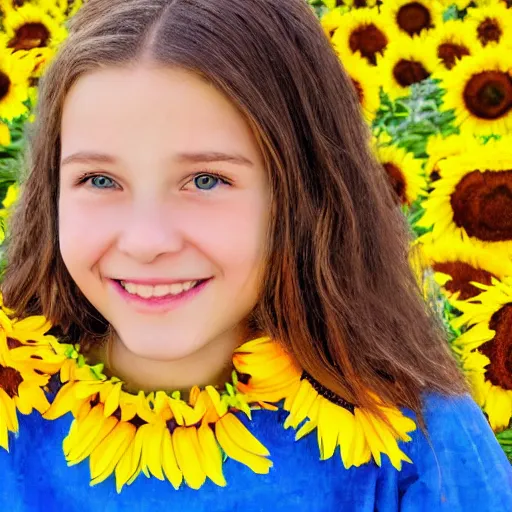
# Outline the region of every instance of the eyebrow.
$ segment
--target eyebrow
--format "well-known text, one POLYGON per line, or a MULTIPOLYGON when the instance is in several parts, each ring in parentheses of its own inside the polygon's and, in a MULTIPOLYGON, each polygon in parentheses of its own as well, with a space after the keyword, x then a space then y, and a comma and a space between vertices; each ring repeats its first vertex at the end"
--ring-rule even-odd
MULTIPOLYGON (((191 153, 181 153, 175 156, 175 160, 180 163, 185 163, 224 162, 253 167, 254 163, 250 159, 238 154, 229 154, 221 152, 193 152, 191 153)), ((74 163, 88 163, 115 164, 118 160, 113 156, 102 153, 81 151, 72 154, 61 160, 61 167, 74 163)))

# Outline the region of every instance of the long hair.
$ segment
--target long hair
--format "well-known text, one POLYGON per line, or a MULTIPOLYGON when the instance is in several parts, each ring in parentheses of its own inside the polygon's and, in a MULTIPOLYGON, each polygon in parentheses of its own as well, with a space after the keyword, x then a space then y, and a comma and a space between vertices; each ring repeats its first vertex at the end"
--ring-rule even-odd
POLYGON ((370 153, 369 135, 352 85, 309 5, 302 0, 90 0, 72 21, 70 36, 55 59, 41 84, 37 123, 30 139, 29 172, 18 207, 13 217, 7 255, 8 265, 3 285, 4 301, 20 316, 39 313, 80 340, 87 333, 100 335, 107 325, 74 284, 63 263, 58 245, 58 211, 60 140, 60 121, 64 99, 71 86, 84 74, 102 67, 131 65, 146 61, 186 69, 199 75, 231 99, 251 125, 265 160, 271 186, 272 214, 268 239, 266 273, 254 317, 259 328, 287 348, 311 377, 351 403, 378 412, 375 395, 388 404, 410 407, 422 418, 422 395, 427 389, 449 395, 466 392, 464 380, 450 354, 441 323, 425 303, 408 261, 410 234, 406 222, 393 197, 385 172, 370 153))

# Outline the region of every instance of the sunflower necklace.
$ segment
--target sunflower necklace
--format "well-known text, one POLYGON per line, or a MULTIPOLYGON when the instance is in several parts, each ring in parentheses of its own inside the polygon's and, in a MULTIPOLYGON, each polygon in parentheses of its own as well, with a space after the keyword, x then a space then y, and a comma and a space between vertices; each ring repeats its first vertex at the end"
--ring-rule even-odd
POLYGON ((69 466, 89 460, 91 485, 98 484, 114 474, 118 493, 142 474, 167 481, 177 489, 183 484, 197 490, 209 479, 219 486, 226 486, 222 465, 228 457, 248 466, 254 473, 267 474, 272 466, 269 452, 234 413, 242 412, 251 420, 251 411, 257 409, 277 410, 280 406, 289 413, 283 427, 296 429, 297 440, 316 430, 321 461, 331 458, 339 445, 342 464, 347 468, 374 461, 380 466, 382 453, 387 455, 395 468, 400 471, 403 461, 412 462, 399 448, 398 441, 411 441, 408 433, 416 429, 415 423, 396 408, 382 407, 382 411, 396 432, 396 437, 389 426, 374 414, 352 405, 327 390, 301 369, 279 344, 266 337, 251 340, 237 348, 233 355, 232 381, 221 390, 211 386, 192 388, 186 401, 177 392, 140 392, 136 395, 125 391, 121 380, 104 376, 102 364, 89 366, 77 346, 62 343, 48 333, 51 326, 42 315, 18 320, 6 309, 0 309, 0 448, 9 449, 9 432, 17 434, 19 429, 17 413, 31 414, 34 408, 48 420, 54 420, 71 412, 73 419, 69 432, 63 443, 64 455, 69 466))

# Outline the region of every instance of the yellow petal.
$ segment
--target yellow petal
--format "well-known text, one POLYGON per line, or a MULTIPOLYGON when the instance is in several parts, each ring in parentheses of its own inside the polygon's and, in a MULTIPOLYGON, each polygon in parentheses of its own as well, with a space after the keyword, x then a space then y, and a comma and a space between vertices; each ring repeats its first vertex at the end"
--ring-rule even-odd
POLYGON ((166 428, 163 433, 162 452, 162 466, 166 477, 176 490, 180 487, 183 479, 182 473, 178 466, 171 437, 170 431, 166 428))
POLYGON ((57 419, 71 411, 75 403, 76 397, 74 387, 75 383, 71 382, 68 382, 59 390, 50 407, 43 415, 44 418, 48 420, 53 420, 57 419))
POLYGON ((119 422, 116 426, 91 454, 90 458, 91 486, 95 485, 103 481, 113 473, 117 464, 131 443, 136 433, 136 427, 130 423, 123 422, 119 422))
POLYGON ((8 396, 4 389, 0 388, 0 411, 3 405, 3 411, 0 417, 5 423, 6 427, 9 431, 17 433, 19 428, 15 404, 13 400, 8 396))
POLYGON ((136 459, 135 448, 135 439, 133 439, 128 448, 124 453, 115 468, 116 489, 117 493, 120 493, 124 485, 126 485, 134 475, 137 470, 138 463, 134 465, 134 459, 136 459))
POLYGON ((360 465, 368 463, 371 459, 371 451, 367 441, 364 429, 356 413, 355 415, 353 442, 350 450, 341 454, 343 462, 346 468, 354 466, 359 467, 360 465))
POLYGON ((177 427, 172 434, 173 445, 177 463, 182 472, 187 485, 193 489, 199 489, 204 483, 206 479, 206 475, 199 461, 199 455, 196 450, 198 445, 197 436, 197 429, 194 427, 177 427))
POLYGON ((69 466, 75 465, 86 459, 112 430, 117 424, 117 419, 113 417, 105 418, 103 414, 103 404, 99 404, 92 409, 85 419, 81 422, 76 421, 77 428, 73 432, 69 434, 69 442, 67 446, 68 450, 64 452, 69 466))
POLYGON ((251 468, 255 473, 262 474, 268 474, 273 464, 269 459, 259 456, 247 451, 236 443, 228 434, 222 423, 223 417, 215 425, 215 432, 217 440, 227 456, 251 468))
POLYGON ((219 393, 214 387, 210 385, 205 388, 215 408, 215 409, 219 416, 223 416, 227 411, 227 405, 222 401, 219 393))
POLYGON ((8 436, 8 430, 6 426, 2 421, 2 419, 0 416, 0 447, 1 447, 7 451, 9 451, 8 436))
POLYGON ((331 415, 336 413, 335 408, 339 407, 322 397, 319 406, 319 411, 317 433, 317 437, 320 450, 321 460, 326 460, 333 456, 338 442, 338 426, 335 422, 331 420, 331 415))
POLYGON ((216 441, 215 436, 211 428, 208 425, 204 424, 198 428, 198 438, 200 449, 201 465, 207 476, 209 478, 215 483, 220 486, 225 486, 226 482, 223 474, 222 465, 222 454, 219 446, 216 441))
POLYGON ((237 417, 230 413, 228 413, 220 420, 227 433, 232 439, 236 439, 237 444, 244 447, 244 449, 256 455, 265 456, 269 456, 270 454, 267 448, 255 437, 249 431, 237 417))
POLYGON ((104 411, 104 416, 110 416, 118 409, 119 405, 122 385, 122 382, 117 382, 113 387, 107 398, 104 403, 105 404, 104 411))
POLYGON ((160 480, 164 480, 165 478, 162 467, 162 455, 163 433, 164 429, 167 428, 165 424, 160 422, 153 425, 151 425, 146 436, 143 448, 143 457, 148 468, 151 474, 160 480))
POLYGON ((36 386, 31 386, 26 382, 22 382, 18 388, 19 399, 17 400, 18 408, 21 413, 26 415, 31 414, 34 407, 38 412, 43 413, 49 409, 50 405, 42 389, 36 386))

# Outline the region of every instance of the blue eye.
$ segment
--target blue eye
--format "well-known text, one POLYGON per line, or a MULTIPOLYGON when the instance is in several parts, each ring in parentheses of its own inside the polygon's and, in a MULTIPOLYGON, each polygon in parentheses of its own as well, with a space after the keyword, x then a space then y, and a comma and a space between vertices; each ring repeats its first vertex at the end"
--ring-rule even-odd
POLYGON ((194 178, 194 182, 197 188, 201 190, 210 190, 214 188, 219 184, 220 178, 209 174, 202 174, 194 178))
POLYGON ((96 188, 105 189, 112 188, 116 187, 114 181, 106 176, 100 175, 96 175, 98 176, 94 176, 90 177, 90 181, 92 185, 96 188))

